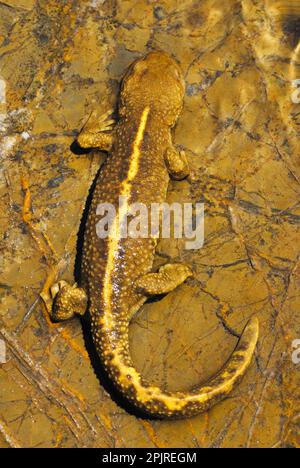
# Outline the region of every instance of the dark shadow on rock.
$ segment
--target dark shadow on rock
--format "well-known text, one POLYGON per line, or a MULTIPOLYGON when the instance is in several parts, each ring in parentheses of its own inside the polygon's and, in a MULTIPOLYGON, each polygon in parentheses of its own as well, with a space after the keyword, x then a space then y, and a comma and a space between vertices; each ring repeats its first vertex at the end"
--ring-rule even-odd
POLYGON ((92 148, 82 148, 79 144, 77 140, 74 140, 70 146, 70 150, 76 155, 80 155, 87 154, 91 153, 93 150, 92 148))
POLYGON ((156 295, 148 298, 146 302, 148 304, 156 303, 159 302, 166 297, 167 294, 162 294, 160 295, 156 295))
POLYGON ((84 236, 85 228, 87 221, 89 210, 92 200, 97 181, 101 169, 100 167, 89 190, 82 216, 80 223, 79 230, 77 236, 76 256, 75 260, 74 275, 75 280, 80 286, 81 282, 81 268, 83 252, 84 236))

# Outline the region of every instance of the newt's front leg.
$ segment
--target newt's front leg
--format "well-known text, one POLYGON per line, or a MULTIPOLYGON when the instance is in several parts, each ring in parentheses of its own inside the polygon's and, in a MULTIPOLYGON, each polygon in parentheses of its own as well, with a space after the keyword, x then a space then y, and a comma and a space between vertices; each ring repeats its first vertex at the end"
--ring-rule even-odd
POLYGON ((82 148, 98 148, 103 151, 111 151, 113 140, 114 127, 115 121, 110 117, 113 111, 109 110, 104 114, 100 116, 96 117, 93 113, 91 117, 90 117, 80 133, 77 139, 77 141, 82 148))

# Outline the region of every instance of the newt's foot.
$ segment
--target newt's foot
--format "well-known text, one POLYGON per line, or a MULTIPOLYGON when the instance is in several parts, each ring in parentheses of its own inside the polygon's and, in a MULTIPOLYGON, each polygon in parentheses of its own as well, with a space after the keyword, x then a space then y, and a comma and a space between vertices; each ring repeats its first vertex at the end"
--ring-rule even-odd
POLYGON ((177 287, 182 284, 185 280, 193 275, 192 271, 187 265, 181 264, 175 263, 177 264, 167 264, 161 267, 157 273, 149 273, 145 275, 138 279, 136 286, 137 290, 148 296, 166 294, 172 291, 177 287))
POLYGON ((173 147, 168 147, 165 153, 165 160, 167 168, 171 177, 175 180, 182 180, 186 178, 190 173, 189 165, 184 151, 178 151, 173 147))
POLYGON ((99 116, 94 113, 90 117, 87 122, 78 136, 77 141, 82 148, 98 148, 103 151, 110 151, 112 147, 113 141, 113 132, 115 124, 115 120, 109 117, 114 113, 112 109, 99 116))
POLYGON ((84 290, 78 287, 76 283, 72 286, 65 281, 61 281, 51 287, 51 295, 53 302, 52 309, 50 310, 50 314, 53 321, 64 321, 69 319, 73 317, 77 314, 82 315, 86 312, 87 306, 87 296, 84 290))

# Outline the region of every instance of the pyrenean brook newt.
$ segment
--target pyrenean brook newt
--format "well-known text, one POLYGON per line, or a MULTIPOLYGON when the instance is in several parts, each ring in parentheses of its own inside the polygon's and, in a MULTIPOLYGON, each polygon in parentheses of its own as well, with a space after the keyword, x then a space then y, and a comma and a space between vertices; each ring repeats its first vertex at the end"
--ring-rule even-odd
POLYGON ((132 405, 147 415, 160 418, 182 418, 192 416, 207 410, 227 395, 240 381, 251 362, 258 338, 258 321, 255 317, 249 321, 234 352, 222 370, 206 384, 189 392, 167 392, 147 382, 134 367, 129 350, 129 324, 133 316, 150 296, 169 293, 193 274, 187 266, 176 263, 164 265, 156 272, 152 272, 157 237, 137 238, 115 236, 100 238, 97 234, 98 204, 109 203, 118 208, 113 222, 115 228, 125 215, 126 204, 119 206, 119 197, 124 197, 130 204, 139 202, 147 205, 165 202, 170 176, 179 180, 184 178, 190 173, 185 153, 176 150, 172 143, 171 132, 182 110, 185 87, 183 76, 178 64, 164 52, 156 51, 148 54, 131 65, 122 82, 119 104, 119 118, 115 125, 108 112, 91 124, 89 120, 77 138, 79 145, 84 148, 98 148, 110 153, 98 176, 89 209, 84 236, 80 287, 76 285, 71 286, 63 281, 52 287, 53 304, 51 313, 54 320, 67 320, 77 313, 83 315, 88 310, 94 344, 104 368, 114 385, 132 405))

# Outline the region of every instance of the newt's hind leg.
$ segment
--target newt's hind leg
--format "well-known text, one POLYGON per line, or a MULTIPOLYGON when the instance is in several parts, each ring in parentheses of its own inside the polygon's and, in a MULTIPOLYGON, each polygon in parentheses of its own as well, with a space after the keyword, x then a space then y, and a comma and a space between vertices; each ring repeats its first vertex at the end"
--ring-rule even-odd
POLYGON ((113 130, 115 122, 113 118, 109 118, 114 111, 111 110, 100 116, 94 114, 90 117, 85 125, 81 131, 77 139, 78 144, 83 148, 98 148, 103 151, 110 151, 112 147, 113 141, 113 130))
POLYGON ((187 278, 193 276, 192 272, 188 266, 181 264, 167 264, 162 266, 157 273, 149 273, 138 279, 136 284, 137 290, 146 295, 147 296, 165 294, 172 291, 177 287, 183 283, 187 278))
POLYGON ((51 287, 51 295, 53 300, 52 309, 50 310, 50 314, 53 321, 64 321, 74 317, 77 314, 82 315, 86 312, 88 299, 86 294, 83 289, 78 287, 76 283, 72 286, 65 281, 61 281, 51 287))

